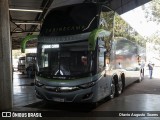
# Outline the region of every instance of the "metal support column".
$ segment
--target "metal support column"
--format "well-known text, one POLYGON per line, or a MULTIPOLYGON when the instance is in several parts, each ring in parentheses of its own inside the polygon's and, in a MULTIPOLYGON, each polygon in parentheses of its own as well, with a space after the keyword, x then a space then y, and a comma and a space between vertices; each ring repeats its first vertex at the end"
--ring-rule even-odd
POLYGON ((10 32, 9 17, 9 13, 8 8, 9 8, 8 4, 8 0, 0 0, 0 111, 8 110, 12 108, 12 73, 11 56, 11 47, 10 32))

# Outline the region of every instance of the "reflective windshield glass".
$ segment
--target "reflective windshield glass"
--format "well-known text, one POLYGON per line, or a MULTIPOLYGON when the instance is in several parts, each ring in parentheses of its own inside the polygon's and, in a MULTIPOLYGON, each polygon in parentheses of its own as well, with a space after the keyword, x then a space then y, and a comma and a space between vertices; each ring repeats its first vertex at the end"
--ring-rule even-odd
POLYGON ((52 44, 39 44, 38 47, 38 65, 39 71, 38 73, 42 75, 47 77, 62 76, 72 76, 76 77, 77 76, 89 74, 90 62, 89 63, 90 58, 90 54, 88 51, 88 46, 87 42, 78 42, 74 43, 70 43, 52 44))
POLYGON ((26 57, 26 61, 28 62, 32 62, 36 61, 36 57, 26 57))
POLYGON ((41 29, 40 36, 58 36, 71 35, 83 33, 90 32, 96 28, 98 27, 98 18, 97 16, 98 12, 98 8, 96 4, 91 4, 87 3, 89 4, 78 4, 66 6, 55 8, 49 12, 45 19, 41 29))

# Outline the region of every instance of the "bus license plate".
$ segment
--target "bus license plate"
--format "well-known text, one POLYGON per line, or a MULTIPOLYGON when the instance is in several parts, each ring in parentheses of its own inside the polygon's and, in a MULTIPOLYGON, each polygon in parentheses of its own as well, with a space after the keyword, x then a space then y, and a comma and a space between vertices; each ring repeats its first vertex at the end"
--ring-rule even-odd
POLYGON ((59 102, 64 102, 64 99, 62 98, 53 98, 54 101, 59 102))

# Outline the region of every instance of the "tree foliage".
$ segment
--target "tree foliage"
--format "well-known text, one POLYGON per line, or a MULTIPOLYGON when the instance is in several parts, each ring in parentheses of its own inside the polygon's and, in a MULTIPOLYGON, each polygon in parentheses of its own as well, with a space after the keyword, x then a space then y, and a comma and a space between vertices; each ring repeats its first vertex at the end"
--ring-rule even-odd
MULTIPOLYGON (((149 50, 153 52, 154 55, 156 51, 157 54, 158 53, 159 56, 158 57, 160 58, 160 38, 159 33, 155 33, 157 34, 154 34, 151 36, 147 38, 148 45, 150 45, 149 50)), ((155 58, 155 57, 154 56, 154 58, 155 58)), ((160 59, 159 59, 159 60, 160 60, 160 59)))
POLYGON ((121 36, 127 38, 127 39, 137 43, 142 46, 145 46, 145 41, 143 37, 134 29, 126 22, 118 15, 116 13, 115 18, 115 27, 114 29, 115 33, 115 37, 117 36, 121 36))
POLYGON ((151 21, 156 21, 158 25, 160 22, 160 0, 152 0, 149 5, 145 5, 143 6, 143 10, 144 10, 146 15, 145 15, 148 20, 151 21))
MULTIPOLYGON (((145 5, 142 7, 145 12, 145 17, 149 20, 147 21, 152 21, 157 23, 157 25, 160 24, 160 0, 153 0, 147 5, 145 5)), ((159 52, 157 53, 160 53, 160 32, 158 31, 151 36, 147 38, 147 41, 150 45, 150 43, 154 45, 152 49, 159 52)))
POLYGON ((107 38, 110 40, 113 35, 115 36, 113 37, 122 37, 127 38, 127 39, 137 43, 142 46, 145 46, 145 41, 143 37, 135 30, 125 21, 116 13, 112 11, 108 11, 110 12, 103 12, 101 13, 100 24, 100 28, 105 29, 106 29, 106 30, 111 32, 111 36, 110 34, 111 37, 107 38))
POLYGON ((156 33, 151 36, 147 38, 147 42, 151 43, 158 44, 160 45, 160 36, 159 35, 160 33, 158 32, 156 33))

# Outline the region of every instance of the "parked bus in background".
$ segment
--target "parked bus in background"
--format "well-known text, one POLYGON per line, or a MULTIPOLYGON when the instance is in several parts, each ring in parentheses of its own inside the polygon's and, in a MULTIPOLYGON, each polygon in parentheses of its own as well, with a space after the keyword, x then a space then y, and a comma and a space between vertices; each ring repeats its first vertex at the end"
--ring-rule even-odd
POLYGON ((26 57, 25 66, 27 74, 27 75, 29 78, 33 78, 35 75, 35 68, 36 64, 35 66, 36 62, 36 53, 26 53, 26 57))
POLYGON ((79 102, 96 103, 106 97, 113 98, 121 94, 126 86, 132 83, 137 80, 141 81, 143 77, 143 74, 141 74, 142 69, 139 64, 140 62, 138 56, 145 59, 145 53, 140 53, 139 46, 143 45, 143 38, 132 28, 116 13, 106 6, 101 4, 89 3, 80 3, 82 4, 77 4, 55 8, 49 12, 44 21, 40 33, 38 40, 37 53, 37 68, 35 80, 35 86, 36 96, 41 99, 49 101, 62 102, 79 102))
POLYGON ((18 68, 17 66, 18 71, 22 73, 23 74, 25 74, 26 71, 25 66, 25 57, 19 57, 18 62, 18 68))

